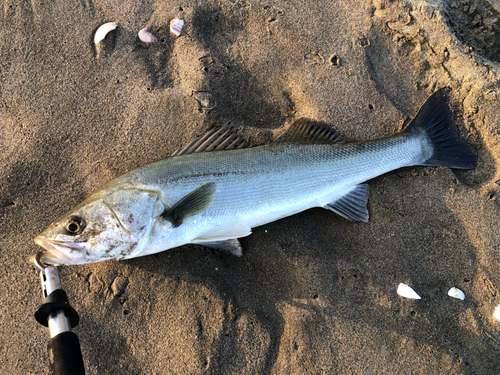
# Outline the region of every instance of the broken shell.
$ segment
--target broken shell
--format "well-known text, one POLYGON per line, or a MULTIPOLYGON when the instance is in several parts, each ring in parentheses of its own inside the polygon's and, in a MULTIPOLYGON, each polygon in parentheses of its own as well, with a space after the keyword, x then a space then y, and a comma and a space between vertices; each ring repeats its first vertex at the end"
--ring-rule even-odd
POLYGON ((498 305, 495 309, 493 315, 493 316, 496 320, 500 321, 500 305, 498 305))
POLYGON ((210 92, 198 91, 200 92, 193 92, 192 95, 194 98, 199 104, 200 108, 209 110, 215 108, 216 106, 215 100, 213 96, 210 92))
POLYGON ((109 22, 100 26, 97 30, 94 37, 94 42, 96 45, 100 43, 106 36, 109 32, 114 30, 119 26, 115 23, 113 22, 109 22))
POLYGON ((400 296, 410 299, 421 299, 421 297, 409 286, 403 283, 400 283, 398 287, 397 292, 400 296))
POLYGON ((170 31, 174 34, 178 36, 180 36, 182 28, 183 28, 184 22, 182 19, 172 19, 170 23, 170 31))
POLYGON ((140 30, 138 34, 139 39, 143 42, 146 43, 152 43, 157 42, 157 40, 155 36, 151 33, 151 31, 146 28, 145 28, 141 30, 140 30))
POLYGON ((458 299, 463 300, 465 299, 465 295, 463 291, 455 287, 452 287, 448 292, 448 296, 458 299))

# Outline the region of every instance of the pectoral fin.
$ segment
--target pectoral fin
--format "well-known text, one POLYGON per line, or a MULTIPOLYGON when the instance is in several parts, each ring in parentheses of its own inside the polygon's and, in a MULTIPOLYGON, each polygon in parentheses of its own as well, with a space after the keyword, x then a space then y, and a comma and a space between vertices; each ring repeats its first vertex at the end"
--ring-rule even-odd
POLYGON ((360 184, 348 193, 333 203, 327 204, 324 208, 331 210, 351 221, 359 221, 368 222, 369 216, 367 204, 369 193, 369 184, 360 184))
POLYGON ((214 198, 215 194, 215 183, 208 183, 204 185, 188 194, 173 206, 167 210, 162 214, 162 218, 172 223, 173 227, 177 227, 191 218, 207 210, 214 198))

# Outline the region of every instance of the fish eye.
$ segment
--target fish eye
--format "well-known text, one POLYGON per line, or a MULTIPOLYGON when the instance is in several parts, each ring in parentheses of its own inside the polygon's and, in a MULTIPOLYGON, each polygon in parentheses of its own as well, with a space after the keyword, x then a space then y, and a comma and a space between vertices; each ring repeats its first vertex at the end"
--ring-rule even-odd
POLYGON ((85 222, 81 218, 77 217, 71 217, 68 221, 65 226, 66 231, 70 234, 78 234, 82 232, 85 226, 85 222))

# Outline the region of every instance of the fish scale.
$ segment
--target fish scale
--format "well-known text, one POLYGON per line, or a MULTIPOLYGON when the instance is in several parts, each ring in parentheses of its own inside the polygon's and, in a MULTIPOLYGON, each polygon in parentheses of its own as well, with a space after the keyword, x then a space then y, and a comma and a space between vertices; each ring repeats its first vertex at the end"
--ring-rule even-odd
MULTIPOLYGON (((288 195, 296 192, 303 193, 302 189, 325 190, 326 196, 341 186, 352 186, 394 169, 415 164, 421 161, 421 140, 407 136, 396 139, 389 139, 367 145, 293 144, 276 146, 272 145, 255 148, 205 154, 184 155, 154 163, 148 170, 138 170, 122 177, 130 184, 145 187, 151 187, 163 192, 166 205, 172 205, 188 192, 208 182, 214 182, 220 187, 225 187, 225 204, 235 200, 235 207, 241 207, 244 202, 233 199, 273 201, 281 195, 288 195), (192 167, 187 171, 182 167, 186 163, 192 167), (260 182, 257 186, 253 186, 256 179, 260 182), (181 161, 173 160, 176 158, 185 158, 181 161)), ((315 196, 319 201, 323 197, 315 196)))

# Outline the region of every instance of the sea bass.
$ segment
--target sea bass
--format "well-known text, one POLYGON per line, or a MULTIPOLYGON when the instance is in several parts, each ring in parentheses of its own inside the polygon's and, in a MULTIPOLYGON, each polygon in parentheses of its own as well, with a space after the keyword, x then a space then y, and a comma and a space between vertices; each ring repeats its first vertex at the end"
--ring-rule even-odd
POLYGON ((34 240, 45 249, 40 260, 45 264, 64 265, 82 264, 113 259, 127 259, 156 253, 187 244, 197 244, 227 251, 237 256, 242 253, 238 238, 252 234, 250 229, 315 207, 326 208, 350 220, 368 221, 367 203, 369 191, 366 181, 393 170, 408 166, 442 166, 467 169, 475 168, 475 158, 469 145, 457 136, 448 104, 448 91, 441 88, 427 100, 411 123, 401 132, 391 137, 362 143, 344 143, 342 137, 326 125, 312 120, 299 119, 273 143, 256 147, 247 147, 246 143, 229 128, 215 129, 203 137, 192 142, 169 158, 144 166, 112 180, 105 184, 84 201, 50 226, 34 240))

